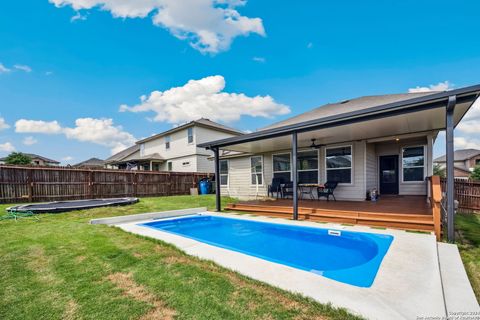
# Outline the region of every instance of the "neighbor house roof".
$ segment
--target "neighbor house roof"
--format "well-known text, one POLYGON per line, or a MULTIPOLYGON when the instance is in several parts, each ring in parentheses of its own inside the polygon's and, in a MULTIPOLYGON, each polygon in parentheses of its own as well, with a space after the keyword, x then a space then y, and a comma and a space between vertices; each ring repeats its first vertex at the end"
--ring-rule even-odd
MULTIPOLYGON (((476 156, 480 155, 480 150, 476 149, 461 149, 463 150, 458 150, 454 151, 454 161, 464 161, 472 158, 476 156)), ((444 155, 440 157, 439 157, 434 160, 434 162, 446 162, 446 156, 444 155)))
POLYGON ((134 153, 139 151, 140 149, 140 145, 136 144, 115 154, 105 160, 105 163, 112 163, 120 161, 134 153))
POLYGON ((135 143, 139 144, 156 139, 163 136, 168 135, 173 133, 184 129, 191 126, 195 126, 195 125, 214 129, 220 131, 237 135, 241 135, 245 133, 239 130, 217 123, 205 118, 201 118, 187 123, 171 129, 149 137, 138 141, 135 143))
MULTIPOLYGON (((30 153, 23 153, 23 152, 21 153, 29 157, 33 160, 34 159, 39 159, 47 163, 59 164, 60 162, 55 160, 44 157, 36 154, 30 153)), ((0 161, 5 161, 7 157, 2 157, 4 158, 0 158, 0 161)))
POLYGON ((365 109, 368 108, 406 100, 418 97, 421 97, 431 95, 436 92, 424 92, 420 93, 413 93, 391 94, 383 95, 365 96, 357 98, 345 100, 338 102, 326 104, 301 114, 276 123, 272 124, 261 129, 259 131, 286 126, 303 122, 314 119, 318 119, 327 117, 365 109))
POLYGON ((73 165, 73 167, 103 167, 105 163, 105 161, 94 157, 92 158, 91 158, 82 162, 73 165))
POLYGON ((415 131, 426 131, 443 130, 445 126, 444 114, 450 97, 456 97, 456 106, 454 110, 454 125, 456 126, 480 94, 480 85, 476 85, 442 92, 414 93, 377 96, 370 96, 353 99, 333 104, 328 104, 301 115, 277 123, 257 131, 240 136, 203 143, 198 146, 209 149, 230 147, 231 151, 244 151, 259 150, 263 151, 275 150, 275 143, 286 145, 288 140, 277 139, 265 147, 252 143, 271 139, 285 137, 295 132, 302 133, 313 131, 322 131, 324 137, 334 141, 331 135, 327 137, 329 130, 336 128, 345 128, 344 136, 347 142, 353 140, 353 131, 347 131, 350 125, 355 124, 359 128, 366 128, 356 124, 374 122, 378 127, 372 128, 367 127, 368 132, 356 136, 364 139, 390 135, 397 135, 411 133, 415 131), (379 125, 380 121, 386 117, 398 119, 402 122, 390 130, 379 125), (427 121, 422 121, 413 116, 420 113, 427 121), (412 125, 407 123, 407 119, 416 123, 412 125))

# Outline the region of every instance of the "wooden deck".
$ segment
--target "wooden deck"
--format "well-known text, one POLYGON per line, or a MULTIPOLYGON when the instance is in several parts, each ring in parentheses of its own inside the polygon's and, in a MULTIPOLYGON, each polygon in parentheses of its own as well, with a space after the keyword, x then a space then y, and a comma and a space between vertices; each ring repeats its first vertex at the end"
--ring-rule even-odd
MULTIPOLYGON (((393 228, 412 230, 430 231, 434 231, 434 224, 432 210, 426 201, 426 197, 422 196, 384 196, 376 202, 364 201, 336 201, 299 200, 299 219, 323 222, 331 222, 393 228)), ((230 204, 224 209, 237 211, 250 212, 253 214, 291 219, 293 214, 292 199, 280 199, 278 200, 252 201, 241 202, 236 204, 230 204)))

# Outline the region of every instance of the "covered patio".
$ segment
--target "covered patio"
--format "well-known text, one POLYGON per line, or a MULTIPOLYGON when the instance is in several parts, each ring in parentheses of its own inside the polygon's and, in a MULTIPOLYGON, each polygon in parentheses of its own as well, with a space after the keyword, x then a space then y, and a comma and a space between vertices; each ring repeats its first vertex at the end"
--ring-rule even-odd
MULTIPOLYGON (((322 214, 322 219, 329 218, 341 222, 364 223, 360 216, 369 215, 368 225, 375 225, 374 217, 403 228, 403 215, 409 215, 410 220, 416 215, 427 216, 434 221, 437 238, 440 238, 440 212, 442 196, 436 179, 429 178, 432 183, 427 183, 425 178, 432 175, 433 170, 431 149, 438 132, 445 130, 446 134, 447 175, 446 211, 449 240, 453 241, 454 235, 453 151, 454 129, 478 97, 480 90, 480 85, 443 92, 412 95, 391 95, 361 98, 324 106, 293 118, 293 122, 285 121, 262 130, 236 137, 205 143, 200 146, 214 151, 216 179, 216 211, 222 211, 221 199, 222 189, 221 181, 230 179, 220 167, 220 150, 257 156, 257 163, 262 163, 266 157, 272 158, 275 153, 281 152, 290 154, 289 170, 293 187, 292 200, 288 203, 283 201, 266 203, 254 210, 252 203, 246 211, 269 214, 280 214, 285 217, 289 216, 296 220, 322 214), (410 140, 409 148, 400 148, 401 181, 405 186, 400 185, 399 195, 424 195, 416 200, 412 198, 392 198, 382 197, 376 205, 364 201, 369 182, 369 154, 373 154, 376 164, 381 152, 388 154, 388 146, 410 140), (299 162, 299 152, 311 148, 319 150, 318 163, 319 183, 325 183, 330 177, 348 179, 343 185, 344 200, 354 197, 355 202, 309 202, 310 206, 299 200, 299 162), (334 149, 332 154, 342 152, 352 158, 349 170, 351 178, 344 172, 326 172, 327 148, 334 149), (423 150, 415 147, 417 139, 422 139, 423 150), (416 181, 415 185, 409 181, 411 176, 416 181), (320 170, 327 173, 320 177, 320 170), (409 173, 408 180, 403 176, 409 173), (424 171, 419 171, 419 164, 424 171), (355 152, 357 160, 353 161, 355 152)), ((262 164, 260 174, 252 167, 252 180, 258 176, 270 183, 272 174, 268 178, 262 164)), ((250 176, 250 168, 240 167, 227 170, 235 171, 235 175, 250 176)), ((239 192, 251 186, 249 177, 236 188, 239 192)), ((235 187, 228 182, 223 187, 224 193, 235 187)), ((379 174, 379 168, 375 166, 373 177, 379 174)), ((231 209, 240 210, 240 204, 231 209)), ((396 174, 398 180, 399 174, 397 168, 396 174)))

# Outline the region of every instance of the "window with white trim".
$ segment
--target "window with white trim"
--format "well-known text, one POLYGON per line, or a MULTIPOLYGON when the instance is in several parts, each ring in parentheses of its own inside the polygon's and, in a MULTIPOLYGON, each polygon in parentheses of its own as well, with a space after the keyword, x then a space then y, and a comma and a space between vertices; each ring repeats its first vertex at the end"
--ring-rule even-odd
POLYGON ((224 186, 228 185, 229 175, 229 164, 228 160, 221 160, 219 161, 220 171, 219 173, 220 177, 220 183, 223 187, 224 186))
POLYGON ((189 144, 193 143, 193 127, 189 127, 187 130, 187 139, 189 144))
POLYGON ((424 181, 425 157, 425 150, 424 146, 415 146, 413 147, 408 147, 402 148, 402 158, 403 182, 420 182, 424 181))
POLYGON ((273 178, 279 178, 283 179, 284 182, 287 182, 291 180, 291 164, 290 153, 286 153, 282 154, 276 154, 272 155, 273 169, 273 178))
POLYGON ((327 181, 334 181, 339 183, 352 184, 352 146, 341 146, 339 147, 334 147, 326 148, 326 175, 327 181))
POLYGON ((170 160, 168 163, 167 161, 167 169, 168 171, 172 171, 173 169, 173 164, 170 160))
POLYGON ((168 136, 165 136, 165 147, 166 149, 170 149, 170 146, 171 138, 168 134, 168 136))
POLYGON ((319 169, 318 160, 318 150, 310 150, 306 151, 301 151, 297 153, 297 159, 298 181, 299 184, 306 184, 310 183, 317 184, 318 182, 318 167, 319 169))
POLYGON ((251 164, 251 184, 254 185, 263 185, 263 160, 262 156, 253 156, 250 158, 251 164))

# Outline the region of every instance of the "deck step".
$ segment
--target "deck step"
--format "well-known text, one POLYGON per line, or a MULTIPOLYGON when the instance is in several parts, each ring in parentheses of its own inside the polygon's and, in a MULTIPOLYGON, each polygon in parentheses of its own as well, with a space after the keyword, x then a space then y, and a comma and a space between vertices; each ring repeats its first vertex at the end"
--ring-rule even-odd
MULTIPOLYGON (((384 213, 358 211, 338 210, 313 208, 299 207, 299 219, 323 222, 328 222, 352 224, 356 224, 377 227, 382 227, 426 231, 432 231, 434 227, 433 216, 424 214, 406 214, 384 213)), ((293 213, 293 208, 286 206, 247 204, 228 204, 225 209, 238 211, 249 212, 257 215, 286 218, 290 218, 293 213)))

